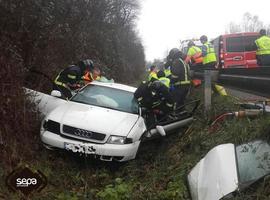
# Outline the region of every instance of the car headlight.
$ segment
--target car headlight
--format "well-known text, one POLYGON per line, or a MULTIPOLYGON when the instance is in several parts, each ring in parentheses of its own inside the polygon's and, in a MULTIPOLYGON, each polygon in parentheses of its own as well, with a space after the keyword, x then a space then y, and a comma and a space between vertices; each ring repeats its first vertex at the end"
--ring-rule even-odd
POLYGON ((60 134, 60 123, 56 122, 52 120, 44 120, 43 124, 42 125, 42 130, 46 130, 56 134, 60 134))
POLYGON ((127 144, 132 143, 132 138, 128 138, 121 136, 110 136, 107 141, 107 143, 112 144, 127 144))

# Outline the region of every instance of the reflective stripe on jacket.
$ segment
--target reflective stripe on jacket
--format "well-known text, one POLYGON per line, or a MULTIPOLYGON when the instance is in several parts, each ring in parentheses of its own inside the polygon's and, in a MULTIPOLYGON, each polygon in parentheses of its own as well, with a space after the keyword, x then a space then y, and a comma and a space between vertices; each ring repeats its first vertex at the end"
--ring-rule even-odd
POLYGON ((255 42, 258 48, 256 52, 257 55, 263 55, 270 54, 270 38, 267 36, 263 36, 259 38, 260 39, 255 40, 255 42))
MULTIPOLYGON (((177 86, 181 85, 185 85, 190 84, 189 73, 189 65, 184 62, 180 57, 179 60, 180 62, 184 68, 184 79, 182 80, 180 80, 174 83, 173 85, 177 86)), ((179 78, 177 75, 172 74, 172 78, 176 79, 179 78)))
POLYGON ((208 42, 203 45, 203 49, 206 51, 204 56, 204 52, 203 54, 203 64, 212 63, 210 62, 215 62, 217 61, 214 48, 213 45, 208 42))
MULTIPOLYGON (((68 85, 58 80, 60 76, 60 74, 59 74, 54 81, 55 84, 58 85, 62 86, 68 89, 70 89, 68 85)), ((60 71, 60 73, 61 73, 61 72, 60 71)))
POLYGON ((74 65, 70 65, 72 66, 69 66, 60 72, 54 81, 55 84, 63 86, 69 89, 68 83, 69 84, 74 84, 78 83, 81 79, 82 74, 83 75, 81 70, 78 66, 74 65))

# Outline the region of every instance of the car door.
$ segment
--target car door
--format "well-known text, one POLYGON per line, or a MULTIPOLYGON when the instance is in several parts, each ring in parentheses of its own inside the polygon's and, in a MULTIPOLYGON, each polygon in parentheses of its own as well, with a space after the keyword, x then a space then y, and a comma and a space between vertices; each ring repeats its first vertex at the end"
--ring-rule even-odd
POLYGON ((241 67, 245 66, 246 62, 245 61, 245 52, 244 54, 245 49, 243 44, 243 37, 241 36, 234 36, 225 38, 224 44, 225 48, 224 59, 224 67, 227 68, 237 67, 241 67))
POLYGON ((244 48, 245 49, 244 54, 246 64, 245 64, 247 68, 257 67, 256 53, 256 49, 255 40, 260 36, 258 35, 251 35, 247 36, 243 36, 244 48))

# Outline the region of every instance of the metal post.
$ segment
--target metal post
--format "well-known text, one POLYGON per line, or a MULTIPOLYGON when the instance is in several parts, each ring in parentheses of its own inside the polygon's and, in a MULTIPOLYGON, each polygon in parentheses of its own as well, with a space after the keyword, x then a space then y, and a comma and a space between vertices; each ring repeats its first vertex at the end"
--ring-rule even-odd
POLYGON ((211 97, 212 93, 211 84, 211 71, 209 70, 205 70, 204 73, 204 83, 205 81, 204 86, 204 112, 206 117, 208 117, 209 112, 211 109, 211 97))

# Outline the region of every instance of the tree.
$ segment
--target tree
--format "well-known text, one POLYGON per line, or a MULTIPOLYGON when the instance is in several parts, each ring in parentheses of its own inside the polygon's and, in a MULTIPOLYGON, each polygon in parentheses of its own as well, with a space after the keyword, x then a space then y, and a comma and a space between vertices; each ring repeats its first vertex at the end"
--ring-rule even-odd
MULTIPOLYGON (((144 50, 135 28, 135 24, 140 7, 139 0, 31 0, 2 0, 0 3, 0 28, 1 48, 6 49, 12 47, 12 51, 16 53, 22 61, 24 69, 34 68, 43 72, 53 78, 63 68, 70 64, 74 64, 79 60, 87 58, 92 58, 97 64, 101 65, 108 76, 113 76, 114 79, 120 82, 131 82, 137 79, 144 69, 144 50)), ((35 85, 40 81, 38 76, 36 83, 33 79, 30 85, 35 85)), ((31 77, 34 75, 25 73, 26 77, 31 77)))
POLYGON ((263 29, 264 25, 262 21, 260 21, 258 16, 256 15, 252 16, 249 12, 247 12, 243 15, 242 22, 238 24, 233 22, 230 23, 227 29, 226 33, 230 33, 245 32, 258 32, 262 27, 263 29))

